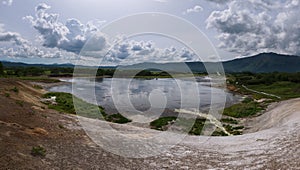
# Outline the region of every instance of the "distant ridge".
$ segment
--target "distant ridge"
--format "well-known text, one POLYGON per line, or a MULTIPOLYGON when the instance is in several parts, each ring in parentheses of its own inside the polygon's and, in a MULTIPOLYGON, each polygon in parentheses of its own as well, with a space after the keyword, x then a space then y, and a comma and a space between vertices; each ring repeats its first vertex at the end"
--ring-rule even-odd
POLYGON ((44 67, 48 68, 53 67, 74 67, 74 65, 72 64, 67 63, 65 64, 30 64, 19 62, 2 61, 1 61, 4 67, 44 67))
MULTIPOLYGON (((241 58, 222 62, 225 72, 246 72, 261 73, 266 72, 264 73, 271 72, 300 72, 300 56, 283 55, 274 53, 262 53, 257 55, 249 57, 241 58)), ((218 64, 210 62, 185 62, 187 63, 167 63, 163 64, 151 63, 144 63, 132 65, 127 67, 140 69, 145 68, 159 68, 164 69, 170 71, 184 70, 184 66, 185 64, 194 72, 206 72, 206 67, 209 68, 220 69, 217 68, 218 64)), ((215 70, 218 71, 220 70, 215 70)))
MULTIPOLYGON (((261 73, 266 72, 264 73, 271 72, 300 72, 300 56, 285 55, 273 53, 262 53, 257 55, 249 57, 241 58, 222 62, 225 72, 246 72, 261 73)), ((184 66, 188 66, 193 72, 207 72, 205 67, 215 68, 216 63, 207 62, 201 63, 203 62, 188 62, 184 63, 144 63, 136 64, 128 66, 122 66, 122 68, 127 69, 136 69, 153 68, 168 71, 176 71, 185 70, 184 66)), ((74 67, 74 65, 72 64, 30 64, 2 61, 4 67, 74 67)), ((103 66, 102 68, 116 68, 111 66, 103 66)), ((80 66, 83 67, 88 67, 86 66, 80 66)))
POLYGON ((300 72, 300 56, 285 55, 273 53, 262 53, 251 57, 242 58, 229 61, 223 63, 225 68, 226 72, 240 72, 244 71, 257 72, 276 72, 274 71, 283 72, 300 72))

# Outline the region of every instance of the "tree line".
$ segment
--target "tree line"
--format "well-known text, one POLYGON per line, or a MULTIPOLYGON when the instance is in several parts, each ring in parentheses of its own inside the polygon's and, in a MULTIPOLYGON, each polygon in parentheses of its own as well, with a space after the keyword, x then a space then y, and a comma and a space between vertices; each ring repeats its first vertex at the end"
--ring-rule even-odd
POLYGON ((249 85, 253 85, 262 84, 269 85, 279 81, 287 81, 295 83, 300 83, 300 72, 296 73, 286 73, 282 72, 264 73, 258 73, 245 72, 241 73, 234 73, 232 74, 236 77, 236 81, 242 84, 249 85))

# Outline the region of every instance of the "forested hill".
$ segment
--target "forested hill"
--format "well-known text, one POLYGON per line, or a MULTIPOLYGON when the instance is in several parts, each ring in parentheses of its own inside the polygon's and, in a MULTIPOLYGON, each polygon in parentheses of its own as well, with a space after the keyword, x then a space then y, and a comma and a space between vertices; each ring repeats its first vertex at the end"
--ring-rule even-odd
POLYGON ((299 56, 295 56, 283 55, 272 53, 263 53, 250 57, 238 59, 237 59, 230 61, 224 62, 224 67, 227 72, 240 72, 244 71, 255 72, 276 72, 274 71, 281 72, 300 72, 300 58, 299 56))
MULTIPOLYGON (((272 53, 263 53, 250 57, 243 58, 222 62, 225 72, 251 72, 255 73, 266 72, 300 72, 300 56, 295 56, 283 55, 272 53)), ((215 68, 220 69, 218 68, 219 64, 208 62, 204 63, 200 62, 188 62, 186 63, 167 63, 163 64, 149 63, 136 64, 128 67, 132 68, 136 68, 140 69, 145 68, 159 68, 164 69, 168 71, 185 70, 186 64, 194 72, 206 72, 206 68, 215 68)))
MULTIPOLYGON (((255 73, 264 72, 300 72, 300 56, 283 55, 274 53, 262 53, 257 55, 249 57, 236 59, 228 61, 222 62, 225 72, 251 72, 255 73)), ((186 70, 187 65, 194 72, 206 72, 206 68, 216 68, 217 64, 213 63, 191 62, 187 62, 185 63, 166 63, 162 64, 158 63, 146 63, 136 64, 128 66, 123 67, 130 69, 137 69, 142 70, 146 68, 150 69, 153 68, 162 70, 167 71, 175 71, 186 70)), ((65 67, 72 68, 75 66, 71 64, 52 64, 48 65, 42 64, 30 64, 10 62, 6 61, 2 61, 4 67, 42 67, 46 68, 53 67, 65 67)), ((107 66, 100 66, 100 68, 115 68, 110 66, 106 67, 107 66)), ((80 67, 85 67, 84 65, 80 67)))

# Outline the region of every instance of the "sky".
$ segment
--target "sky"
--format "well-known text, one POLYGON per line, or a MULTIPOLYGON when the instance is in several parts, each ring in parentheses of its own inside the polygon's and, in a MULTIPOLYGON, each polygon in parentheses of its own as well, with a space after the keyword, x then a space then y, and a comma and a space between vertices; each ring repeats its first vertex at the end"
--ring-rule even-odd
MULTIPOLYGON (((182 0, 59 0, 47 0, 43 1, 37 0, 0 0, 0 60, 24 62, 29 63, 75 63, 79 61, 88 65, 94 65, 101 55, 105 54, 103 58, 104 64, 110 65, 127 64, 134 62, 166 62, 189 61, 199 61, 199 57, 189 46, 169 37, 158 35, 142 35, 135 37, 128 37, 116 34, 119 43, 114 44, 114 39, 100 32, 107 26, 121 18, 139 13, 152 12, 164 13, 181 18, 194 25, 204 34, 207 40, 203 40, 202 44, 212 43, 222 61, 255 55, 264 52, 272 52, 293 55, 300 55, 300 18, 298 17, 300 9, 300 0, 182 0), (85 49, 96 51, 93 55, 81 52, 85 49), (98 47, 90 47, 95 43, 98 47), (88 48, 86 44, 90 44, 88 48)), ((194 35, 186 29, 179 32, 188 39, 192 39, 194 35)), ((163 26, 174 32, 179 25, 169 25, 163 26)), ((141 27, 142 22, 131 23, 131 28, 141 27)), ((205 51, 205 45, 200 47, 205 51)), ((159 27, 158 24, 151 27, 159 27)), ((209 56, 205 60, 210 61, 209 56)))

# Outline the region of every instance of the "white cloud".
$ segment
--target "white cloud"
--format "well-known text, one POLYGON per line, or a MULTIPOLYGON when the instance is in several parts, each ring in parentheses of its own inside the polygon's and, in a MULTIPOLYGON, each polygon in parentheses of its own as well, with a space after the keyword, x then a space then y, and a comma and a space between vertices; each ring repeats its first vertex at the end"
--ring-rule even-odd
POLYGON ((0 32, 0 41, 5 42, 13 42, 18 45, 22 45, 27 41, 22 38, 21 37, 18 33, 12 32, 0 32))
POLYGON ((0 42, 12 42, 17 45, 21 45, 20 46, 24 45, 28 43, 28 41, 22 38, 20 34, 15 32, 9 32, 5 31, 4 26, 5 25, 0 23, 0 42))
POLYGON ((13 0, 2 0, 2 4, 4 5, 11 6, 13 2, 13 0))
POLYGON ((22 37, 19 33, 5 31, 4 26, 4 25, 0 23, 0 42, 2 43, 2 47, 0 50, 0 56, 4 56, 14 58, 37 58, 35 57, 42 58, 63 58, 62 54, 59 50, 55 49, 48 49, 40 47, 38 47, 34 45, 27 40, 22 37))
POLYGON ((183 12, 183 14, 196 13, 203 11, 203 8, 201 6, 197 5, 192 8, 190 8, 183 12))
POLYGON ((169 62, 194 61, 198 59, 197 58, 195 54, 189 50, 185 48, 178 49, 174 47, 164 48, 160 48, 156 47, 155 43, 151 41, 137 41, 131 40, 129 41, 124 41, 120 44, 115 45, 112 49, 108 54, 104 60, 105 63, 109 65, 118 64, 125 64, 125 65, 137 63, 148 62, 158 62, 160 63, 169 62))
POLYGON ((78 20, 73 18, 66 21, 66 23, 61 23, 58 19, 58 14, 46 12, 51 7, 48 5, 43 3, 36 7, 36 16, 29 16, 25 17, 39 33, 42 40, 42 44, 44 47, 39 48, 28 45, 28 46, 17 49, 13 48, 11 49, 7 49, 3 51, 6 55, 23 57, 30 56, 49 58, 59 57, 64 58, 67 51, 69 57, 72 52, 73 58, 79 58, 87 63, 91 60, 90 65, 95 65, 97 60, 105 56, 104 61, 107 65, 130 64, 144 62, 169 62, 192 61, 197 60, 194 53, 185 48, 177 49, 173 47, 167 48, 157 48, 151 40, 146 42, 142 41, 126 40, 126 38, 119 35, 116 35, 122 43, 114 45, 111 49, 110 46, 117 40, 113 40, 99 32, 99 25, 103 24, 103 22, 95 21, 88 22, 87 24, 83 24, 78 20), (84 52, 81 50, 85 44, 84 52))
POLYGON ((300 7, 299 0, 276 1, 268 0, 260 0, 240 1, 236 0, 230 2, 224 10, 217 11, 213 11, 207 20, 207 28, 215 28, 219 33, 218 38, 221 42, 219 46, 231 52, 235 52, 241 55, 250 55, 254 53, 267 52, 275 52, 289 54, 300 55, 300 21, 298 14, 300 7))
POLYGON ((24 17, 29 21, 36 30, 40 33, 43 40, 43 46, 51 48, 57 47, 57 48, 61 49, 78 54, 85 43, 89 38, 92 35, 98 31, 97 26, 93 25, 93 22, 89 22, 85 25, 78 20, 73 18, 68 20, 65 24, 59 22, 58 17, 60 15, 53 13, 47 13, 47 10, 51 8, 49 5, 42 3, 36 7, 36 13, 35 17, 31 16, 24 17))

